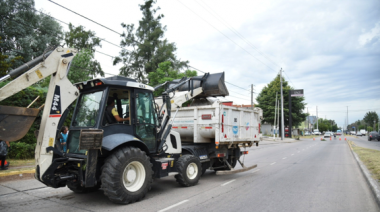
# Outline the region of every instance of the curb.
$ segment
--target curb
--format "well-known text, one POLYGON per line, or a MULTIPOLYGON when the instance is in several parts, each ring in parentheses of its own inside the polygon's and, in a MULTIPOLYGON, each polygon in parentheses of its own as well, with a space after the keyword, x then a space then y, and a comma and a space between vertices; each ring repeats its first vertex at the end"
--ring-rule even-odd
POLYGON ((35 173, 35 169, 33 168, 34 169, 27 170, 17 171, 13 171, 6 173, 0 173, 0 178, 2 177, 6 177, 15 175, 26 174, 33 174, 35 173))
POLYGON ((350 149, 359 166, 361 171, 365 178, 367 183, 371 190, 378 205, 380 208, 380 187, 378 183, 372 178, 370 173, 366 166, 364 165, 358 156, 353 150, 351 146, 348 142, 348 140, 346 141, 349 146, 350 149))

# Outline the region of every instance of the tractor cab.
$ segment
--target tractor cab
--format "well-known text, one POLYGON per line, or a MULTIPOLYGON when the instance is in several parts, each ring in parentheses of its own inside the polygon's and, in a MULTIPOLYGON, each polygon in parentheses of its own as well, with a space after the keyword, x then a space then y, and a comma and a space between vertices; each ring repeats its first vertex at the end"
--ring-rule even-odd
POLYGON ((111 151, 115 148, 127 142, 132 142, 144 149, 147 153, 156 151, 157 145, 156 140, 157 130, 157 117, 153 94, 153 88, 147 85, 141 84, 130 78, 117 76, 113 77, 96 79, 75 84, 80 92, 73 114, 67 142, 67 150, 66 154, 70 156, 72 154, 87 155, 86 148, 81 149, 81 134, 84 130, 101 131, 103 137, 101 149, 107 151, 111 151), (114 116, 118 116, 125 120, 118 122, 114 116))

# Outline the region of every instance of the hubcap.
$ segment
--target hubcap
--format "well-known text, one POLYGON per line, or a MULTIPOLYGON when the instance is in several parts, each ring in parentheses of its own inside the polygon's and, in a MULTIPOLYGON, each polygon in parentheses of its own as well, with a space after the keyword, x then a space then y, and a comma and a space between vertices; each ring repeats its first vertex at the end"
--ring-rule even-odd
POLYGON ((143 186, 145 179, 146 174, 144 166, 139 162, 137 161, 133 161, 126 166, 123 173, 123 182, 124 186, 128 191, 133 192, 137 191, 138 190, 143 186))
POLYGON ((190 163, 187 168, 186 174, 187 172, 187 176, 190 180, 191 179, 197 178, 196 177, 198 173, 198 166, 194 163, 190 163))

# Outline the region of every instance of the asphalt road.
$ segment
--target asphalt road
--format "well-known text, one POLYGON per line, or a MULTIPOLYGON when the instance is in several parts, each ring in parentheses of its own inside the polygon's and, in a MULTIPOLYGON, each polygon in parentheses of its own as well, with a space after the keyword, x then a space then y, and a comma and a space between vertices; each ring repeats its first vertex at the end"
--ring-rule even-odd
POLYGON ((196 186, 187 188, 180 187, 175 181, 173 176, 154 181, 152 189, 142 201, 128 205, 116 205, 110 202, 101 191, 88 194, 76 194, 65 188, 56 189, 48 188, 34 180, 28 180, 7 182, 0 185, 0 210, 9 212, 10 211, 219 211, 349 211, 380 211, 364 178, 345 141, 319 141, 306 140, 292 143, 268 144, 250 148, 249 153, 244 159, 247 165, 258 164, 258 168, 242 173, 224 176, 216 176, 213 171, 207 171, 196 186))
POLYGON ((374 140, 368 141, 368 136, 361 136, 357 137, 348 137, 348 139, 354 141, 356 145, 360 146, 361 147, 372 149, 379 150, 380 152, 380 141, 374 140))

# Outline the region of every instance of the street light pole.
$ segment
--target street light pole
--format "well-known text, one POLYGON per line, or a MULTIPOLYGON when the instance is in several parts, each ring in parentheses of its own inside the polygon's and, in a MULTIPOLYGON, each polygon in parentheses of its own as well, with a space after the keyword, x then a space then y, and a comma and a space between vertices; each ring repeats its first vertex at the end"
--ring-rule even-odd
POLYGON ((282 69, 281 67, 280 74, 280 79, 281 95, 281 126, 282 124, 281 129, 281 140, 284 140, 284 118, 283 103, 283 95, 282 80, 282 69))

